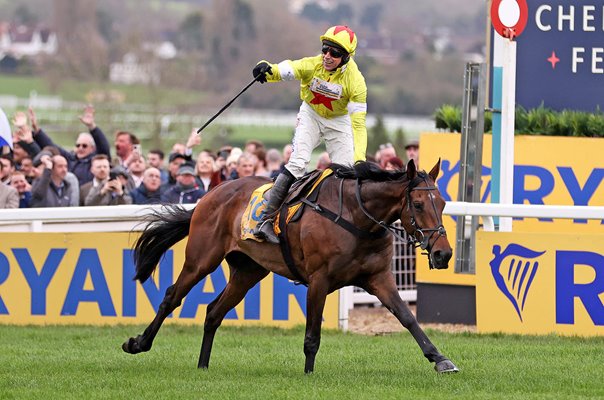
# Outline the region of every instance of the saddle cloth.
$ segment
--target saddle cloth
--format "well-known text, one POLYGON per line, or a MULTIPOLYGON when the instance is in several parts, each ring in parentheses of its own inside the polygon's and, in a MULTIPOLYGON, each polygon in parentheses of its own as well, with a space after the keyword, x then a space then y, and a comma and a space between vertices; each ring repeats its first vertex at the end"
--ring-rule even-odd
MULTIPOLYGON (((321 171, 314 171, 301 178, 292 185, 283 205, 288 205, 288 211, 286 221, 288 223, 296 220, 301 216, 303 203, 299 199, 313 195, 323 180, 332 174, 334 170, 328 169, 321 171)), ((273 183, 267 183, 255 189, 251 196, 241 220, 241 239, 244 240, 250 239, 261 242, 262 240, 257 239, 252 232, 261 220, 261 215, 267 204, 266 193, 273 185, 273 183)), ((279 224, 279 217, 280 213, 278 213, 274 222, 274 227, 276 235, 280 233, 279 224)))

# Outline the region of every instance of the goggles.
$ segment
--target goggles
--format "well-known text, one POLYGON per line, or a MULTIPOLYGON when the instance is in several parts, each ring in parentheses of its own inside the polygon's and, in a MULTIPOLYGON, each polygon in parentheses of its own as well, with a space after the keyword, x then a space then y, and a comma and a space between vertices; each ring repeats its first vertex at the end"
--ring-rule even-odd
POLYGON ((345 54, 344 52, 340 50, 327 45, 323 45, 321 50, 323 54, 327 54, 329 52, 333 58, 340 58, 344 56, 345 54))

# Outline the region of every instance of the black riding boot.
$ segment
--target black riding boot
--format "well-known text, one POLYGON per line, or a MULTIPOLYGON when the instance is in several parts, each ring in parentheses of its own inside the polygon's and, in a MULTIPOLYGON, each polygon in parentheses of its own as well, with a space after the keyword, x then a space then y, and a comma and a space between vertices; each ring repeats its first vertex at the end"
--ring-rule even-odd
POLYGON ((276 213, 284 200, 289 188, 296 179, 286 168, 285 171, 279 174, 271 190, 267 205, 262 214, 261 220, 254 230, 255 237, 262 239, 270 243, 278 244, 279 240, 276 234, 275 235, 273 224, 276 213))

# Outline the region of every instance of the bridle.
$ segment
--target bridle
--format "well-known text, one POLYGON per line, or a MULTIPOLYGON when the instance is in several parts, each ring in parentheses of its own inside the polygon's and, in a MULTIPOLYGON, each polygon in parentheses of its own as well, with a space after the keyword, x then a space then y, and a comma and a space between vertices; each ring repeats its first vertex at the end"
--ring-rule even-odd
MULTIPOLYGON (((410 214, 411 224, 415 230, 412 235, 407 235, 407 238, 403 237, 402 233, 408 233, 403 229, 394 226, 384 221, 379 221, 374 217, 370 213, 364 206, 361 196, 361 187, 362 183, 360 179, 357 179, 356 190, 356 197, 359 207, 368 218, 383 228, 389 231, 399 240, 406 244, 412 244, 415 248, 419 247, 427 252, 421 254, 428 255, 430 269, 434 268, 433 267, 431 255, 431 246, 442 236, 446 236, 446 232, 439 215, 434 200, 434 196, 431 191, 439 189, 435 186, 428 186, 425 176, 421 178, 427 186, 421 187, 416 185, 412 186, 410 182, 406 189, 406 195, 407 207, 410 214), (417 190, 428 191, 431 202, 432 208, 437 219, 437 226, 433 228, 421 228, 417 222, 414 209, 411 204, 411 193, 417 190), (432 240, 434 235, 437 235, 436 239, 432 240)), ((400 220, 403 221, 402 210, 401 211, 400 220)))

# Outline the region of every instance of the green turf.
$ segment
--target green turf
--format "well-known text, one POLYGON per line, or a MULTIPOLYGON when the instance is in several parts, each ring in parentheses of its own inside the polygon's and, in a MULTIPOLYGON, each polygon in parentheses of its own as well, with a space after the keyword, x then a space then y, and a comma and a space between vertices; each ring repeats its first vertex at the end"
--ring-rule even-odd
POLYGON ((428 399, 473 398, 485 399, 604 398, 601 361, 604 338, 587 339, 550 336, 530 337, 499 335, 451 334, 429 331, 432 341, 461 368, 461 373, 441 376, 436 374, 408 333, 371 337, 325 330, 314 374, 307 376, 303 373, 303 329, 290 329, 222 327, 217 334, 209 370, 196 369, 202 328, 163 326, 151 352, 134 356, 123 353, 119 346, 127 337, 140 333, 143 328, 129 326, 107 327, 26 327, 0 326, 0 399, 52 399, 56 398, 113 399, 381 399, 424 398, 428 399))

